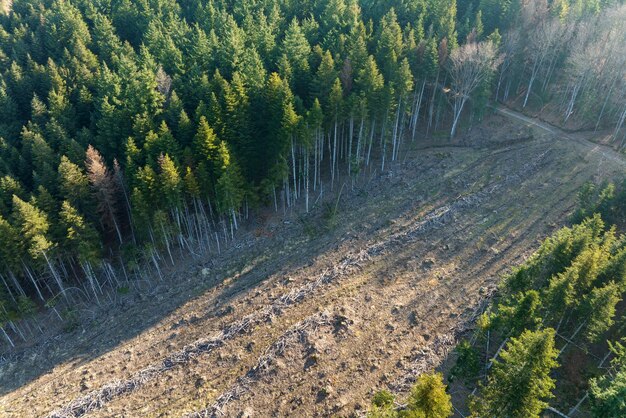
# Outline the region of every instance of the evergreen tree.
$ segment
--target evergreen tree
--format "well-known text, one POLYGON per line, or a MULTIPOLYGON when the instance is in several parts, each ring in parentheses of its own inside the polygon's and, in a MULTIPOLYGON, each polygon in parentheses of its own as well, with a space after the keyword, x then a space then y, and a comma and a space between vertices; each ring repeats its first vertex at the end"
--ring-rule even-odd
POLYGON ((614 324, 613 317, 615 316, 617 303, 621 300, 619 287, 613 281, 604 286, 593 289, 589 295, 585 298, 586 305, 585 309, 588 321, 587 330, 587 338, 591 341, 597 341, 599 337, 607 331, 614 324))
POLYGON ((201 115, 198 127, 197 132, 194 138, 194 149, 203 168, 207 171, 207 175, 211 178, 216 178, 217 174, 219 149, 219 142, 215 133, 208 123, 205 117, 201 115))
POLYGON ((100 214, 102 224, 109 228, 114 229, 120 244, 123 241, 121 229, 117 219, 118 191, 117 185, 113 177, 99 152, 90 145, 86 152, 86 164, 88 176, 97 204, 97 210, 100 214))
POLYGON ((594 378, 590 380, 590 387, 589 391, 593 415, 595 417, 620 417, 626 415, 626 347, 619 342, 611 343, 609 340, 609 346, 614 357, 612 361, 612 373, 598 378, 594 378))
POLYGON ((19 266, 19 261, 22 256, 20 238, 17 230, 0 214, 0 271, 4 271, 7 269, 15 268, 19 266))
POLYGON ((32 204, 24 201, 17 196, 13 196, 13 211, 14 223, 20 234, 24 248, 33 260, 40 260, 44 258, 45 254, 52 248, 53 244, 48 238, 48 234, 50 227, 46 214, 32 204))
POLYGON ((160 170, 159 179, 159 183, 161 191, 161 194, 166 204, 166 208, 172 209, 179 207, 181 201, 183 184, 177 167, 173 160, 166 154, 160 156, 158 162, 160 170))
POLYGON ((238 165, 231 158, 230 153, 225 143, 222 141, 219 146, 220 175, 217 184, 217 197, 221 211, 225 213, 229 212, 233 212, 240 207, 243 201, 245 192, 244 187, 244 180, 238 165))
POLYGON ((85 209, 89 207, 88 202, 90 198, 89 184, 89 180, 80 168, 66 157, 62 156, 58 167, 59 183, 59 187, 61 195, 72 204, 76 206, 85 209))
POLYGON ((411 390, 407 407, 410 416, 429 418, 445 418, 452 415, 452 409, 451 396, 446 391, 446 387, 443 381, 443 375, 439 373, 424 374, 419 377, 416 383, 411 390))
POLYGON ((558 365, 556 360, 558 353, 554 346, 554 338, 555 332, 552 328, 538 331, 525 331, 517 338, 512 338, 505 349, 500 355, 500 360, 494 361, 492 371, 488 378, 487 384, 482 388, 480 396, 471 403, 472 416, 491 417, 539 417, 540 413, 549 405, 544 400, 553 396, 551 392, 555 385, 554 381, 550 376, 551 370, 558 365))
POLYGON ((311 51, 311 46, 306 38, 298 21, 294 18, 287 28, 281 49, 284 53, 293 75, 290 79, 290 86, 296 95, 302 98, 307 96, 309 85, 309 68, 310 70, 309 58, 311 51))
POLYGON ((62 245, 68 254, 73 254, 78 255, 79 260, 92 262, 98 260, 100 255, 100 237, 94 228, 86 222, 82 215, 66 200, 62 204, 59 216, 60 222, 64 229, 65 235, 63 239, 62 245))

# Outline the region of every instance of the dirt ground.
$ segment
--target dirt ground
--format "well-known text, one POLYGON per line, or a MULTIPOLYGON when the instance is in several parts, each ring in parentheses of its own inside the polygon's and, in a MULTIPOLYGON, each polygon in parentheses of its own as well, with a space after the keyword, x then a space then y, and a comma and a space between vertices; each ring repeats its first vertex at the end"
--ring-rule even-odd
POLYGON ((353 187, 346 183, 334 213, 335 198, 305 215, 260 213, 257 222, 240 231, 235 246, 212 259, 187 263, 168 274, 168 281, 148 294, 130 294, 111 307, 96 310, 75 330, 6 358, 0 365, 0 414, 9 417, 68 416, 111 417, 226 416, 235 417, 297 416, 359 416, 367 410, 372 393, 384 388, 403 395, 418 373, 439 366, 469 322, 495 288, 506 267, 522 262, 550 232, 563 224, 576 202, 576 191, 586 180, 600 181, 624 174, 626 162, 610 149, 592 143, 581 134, 574 138, 508 114, 493 114, 455 144, 418 144, 382 175, 377 171, 367 174, 353 187))

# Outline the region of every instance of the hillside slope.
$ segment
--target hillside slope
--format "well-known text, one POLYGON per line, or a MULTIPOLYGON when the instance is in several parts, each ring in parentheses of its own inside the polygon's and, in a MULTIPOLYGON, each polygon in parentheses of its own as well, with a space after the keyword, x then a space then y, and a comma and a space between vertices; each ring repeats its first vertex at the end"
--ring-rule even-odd
POLYGON ((576 191, 585 181, 609 179, 624 172, 626 163, 613 152, 578 137, 572 139, 506 116, 494 115, 457 143, 411 151, 403 163, 351 190, 348 183, 338 201, 302 217, 288 216, 283 221, 268 215, 264 221, 241 232, 240 245, 201 266, 190 263, 177 266, 170 279, 178 284, 170 290, 158 289, 147 296, 133 295, 114 306, 94 312, 92 321, 84 320, 78 330, 7 359, 0 367, 0 386, 4 389, 0 409, 4 416, 178 416, 198 410, 198 415, 255 416, 346 416, 367 406, 374 389, 405 390, 418 372, 436 367, 495 286, 504 268, 522 260, 546 234, 564 223, 576 200, 576 191))

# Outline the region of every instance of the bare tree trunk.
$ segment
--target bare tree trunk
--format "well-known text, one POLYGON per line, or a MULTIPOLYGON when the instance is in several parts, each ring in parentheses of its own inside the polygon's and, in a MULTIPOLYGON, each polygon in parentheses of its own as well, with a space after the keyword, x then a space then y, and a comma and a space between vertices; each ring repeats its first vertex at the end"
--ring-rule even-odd
POLYGON ((14 349, 15 345, 9 336, 6 332, 4 328, 5 327, 0 327, 0 329, 3 333, 5 337, 10 344, 14 349))
POLYGON ((396 113, 392 137, 392 152, 391 161, 395 161, 396 150, 397 146, 398 138, 397 139, 398 133, 398 128, 400 119, 400 115, 402 103, 402 99, 401 97, 399 98, 398 107, 396 113))
POLYGON ((415 141, 416 129, 419 122, 419 116, 424 92, 426 84, 426 78, 423 81, 417 101, 414 107, 412 118, 412 134, 411 139, 413 143, 415 141))
POLYGON ((17 301, 14 296, 3 275, 1 274, 0 273, 0 278, 4 284, 7 291, 13 302, 17 302, 17 301))
POLYGON ((294 191, 294 201, 297 200, 298 196, 297 188, 296 167, 295 148, 293 134, 291 137, 291 145, 292 167, 293 183, 294 191))
POLYGON ((332 156, 331 167, 332 165, 331 172, 331 189, 332 191, 334 185, 335 171, 336 163, 337 151, 337 147, 338 125, 337 114, 335 117, 334 129, 333 146, 332 156))
MULTIPOLYGON (((617 124, 613 135, 615 141, 616 139, 617 141, 617 137, 626 119, 626 105, 625 105, 619 119, 617 124)), ((620 149, 623 147, 624 143, 623 139, 620 145, 620 149)))
POLYGON ((384 171, 385 162, 386 158, 386 150, 387 152, 385 133, 386 135, 386 123, 389 111, 388 109, 385 115, 381 129, 381 141, 382 155, 381 172, 384 171))
POLYGON ((370 131, 370 135, 368 147, 366 162, 366 166, 369 166, 374 136, 376 121, 374 120, 376 119, 372 120, 372 126, 370 131))
POLYGON ((45 251, 42 251, 42 253, 50 270, 53 277, 57 283, 58 287, 59 287, 60 291, 64 296, 67 300, 67 296, 65 293, 65 289, 62 283, 61 279, 49 260, 45 251))
POLYGON ((305 186, 305 210, 307 214, 309 211, 309 180, 310 170, 309 165, 310 161, 309 150, 307 149, 306 148, 304 152, 305 156, 304 168, 305 186))
POLYGON ((353 140, 354 122, 354 117, 352 113, 350 115, 349 125, 349 129, 348 146, 347 159, 348 157, 348 176, 351 176, 352 170, 352 144, 353 140))
POLYGON ((38 285, 37 284, 35 279, 29 269, 23 261, 22 260, 22 264, 24 268, 24 270, 26 274, 30 279, 41 301, 45 302, 45 300, 38 285))
POLYGON ((440 78, 440 71, 438 71, 436 77, 435 82, 434 84, 429 107, 428 120, 427 130, 427 134, 429 133, 432 126, 432 124, 434 113, 436 95, 438 90, 439 76, 440 78))
POLYGON ((464 106, 466 102, 466 97, 461 97, 463 98, 455 98, 454 109, 454 118, 451 130, 450 138, 454 138, 457 128, 464 106))

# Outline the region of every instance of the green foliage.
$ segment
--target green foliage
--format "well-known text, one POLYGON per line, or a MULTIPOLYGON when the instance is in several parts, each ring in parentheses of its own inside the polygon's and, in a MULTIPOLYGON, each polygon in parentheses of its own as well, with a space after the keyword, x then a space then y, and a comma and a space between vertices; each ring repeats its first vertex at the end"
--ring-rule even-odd
POLYGON ((613 318, 615 315, 617 303, 621 300, 621 295, 619 287, 613 282, 609 282, 606 286, 594 288, 585 299, 588 322, 586 337, 591 341, 597 341, 614 323, 613 318))
POLYGON ((39 260, 43 258, 44 253, 50 249, 53 245, 48 238, 48 232, 50 227, 47 216, 39 209, 30 203, 24 201, 14 195, 13 199, 14 213, 14 221, 17 226, 20 233, 23 244, 33 260, 39 260))
POLYGON ((407 413, 403 415, 409 417, 440 418, 445 418, 452 415, 452 409, 451 396, 446 391, 446 387, 443 381, 443 375, 439 373, 424 374, 419 377, 416 383, 411 390, 408 401, 407 413))
POLYGON ((452 415, 452 408, 451 397, 446 391, 446 386, 443 382, 443 375, 440 373, 434 373, 420 375, 412 388, 408 398, 406 408, 401 410, 395 409, 395 397, 389 392, 385 390, 380 391, 375 394, 372 400, 372 406, 367 415, 368 418, 445 418, 452 415))
POLYGON ((181 202, 183 183, 178 169, 174 161, 167 154, 159 156, 158 162, 160 170, 159 177, 160 192, 159 195, 165 199, 166 207, 171 208, 178 208, 181 202))
POLYGON ((374 395, 372 399, 372 405, 381 408, 389 408, 393 406, 395 398, 389 391, 385 390, 381 390, 374 395))
POLYGON ((466 340, 462 340, 455 348, 455 350, 457 357, 455 364, 451 370, 448 378, 451 383, 458 378, 460 378, 467 382, 470 382, 477 378, 481 367, 478 351, 466 340))
POLYGON ((60 213, 60 224, 63 226, 65 234, 62 244, 65 250, 78 256, 81 261, 88 261, 93 262, 98 260, 100 255, 100 239, 95 229, 87 223, 77 210, 71 205, 69 201, 63 201, 60 213))
POLYGON ((590 388, 589 390, 591 403, 591 407, 594 417, 620 417, 626 415, 626 348, 621 343, 617 342, 613 344, 609 343, 611 350, 615 356, 612 362, 613 368, 612 373, 598 378, 592 378, 590 381, 590 388))
MULTIPOLYGON (((166 227, 182 225, 181 214, 206 213, 236 222, 239 209, 261 202, 287 200, 286 186, 299 198, 310 171, 318 172, 314 190, 325 177, 330 154, 350 166, 350 175, 355 176, 392 134, 399 144, 412 124, 417 95, 423 93, 422 108, 429 102, 430 115, 446 121, 448 58, 461 42, 488 39, 496 44, 506 43, 506 34, 521 14, 519 0, 484 0, 473 2, 450 0, 384 1, 209 1, 182 0, 144 1, 44 1, 14 0, 1 6, 0 31, 0 228, 1 274, 11 269, 22 286, 31 282, 20 263, 40 271, 42 255, 51 253, 51 263, 71 263, 117 254, 131 239, 139 248, 154 239, 155 219, 166 227)), ((532 264, 509 280, 514 293, 543 288, 555 274, 562 273, 593 236, 579 238, 579 231, 570 231, 545 248, 556 260, 532 264)), ((604 269, 601 259, 597 275, 586 277, 582 263, 569 277, 578 279, 570 288, 554 280, 554 290, 571 302, 601 282, 623 285, 623 264, 612 263, 604 269)), ((626 218, 618 205, 625 195, 615 187, 588 191, 581 218, 600 211, 610 223, 626 218)), ((611 1, 556 1, 552 11, 564 19, 589 16, 610 5, 611 1)), ((471 97, 473 113, 480 110, 489 98, 493 83, 489 79, 471 97)), ((331 178, 340 166, 333 159, 331 178)), ((565 67, 559 58, 555 71, 565 67)), ((334 223, 336 210, 329 212, 334 223)), ((576 302, 567 307, 580 308, 576 302)))
POLYGON ((481 389, 479 397, 475 398, 471 404, 472 416, 501 416, 525 418, 536 417, 548 406, 546 399, 552 397, 552 390, 555 386, 554 380, 550 376, 551 370, 558 365, 556 360, 558 353, 554 346, 554 338, 555 332, 552 328, 538 331, 524 331, 519 338, 512 338, 505 349, 500 355, 500 360, 495 361, 487 382, 481 389))
POLYGON ((323 105, 326 118, 336 116, 338 88, 334 93, 334 107, 327 104, 341 70, 342 94, 349 95, 370 54, 373 60, 367 64, 371 82, 365 89, 356 88, 354 94, 367 96, 372 115, 381 113, 373 96, 384 87, 378 68, 387 76, 387 83, 401 84, 422 70, 405 56, 416 49, 431 25, 437 33, 430 36, 430 58, 441 38, 454 36, 455 5, 451 2, 406 4, 399 2, 376 5, 345 1, 269 4, 216 1, 202 6, 190 1, 147 2, 138 6, 127 0, 109 6, 81 1, 31 5, 26 0, 14 0, 11 14, 1 21, 0 56, 0 135, 13 145, 24 141, 24 146, 13 149, 25 160, 20 172, 11 166, 12 174, 29 192, 41 184, 56 197, 65 199, 89 217, 91 204, 84 205, 55 187, 57 178, 50 175, 64 154, 75 167, 69 167, 65 160, 58 176, 68 176, 82 170, 80 152, 92 144, 110 165, 115 158, 123 163, 127 183, 132 184, 139 168, 149 163, 156 172, 158 156, 167 154, 179 167, 188 166, 200 177, 208 179, 207 194, 213 194, 218 177, 206 161, 215 161, 202 153, 188 161, 181 161, 180 151, 189 145, 196 127, 190 116, 200 109, 219 140, 226 142, 247 183, 281 182, 272 178, 287 153, 280 123, 285 131, 293 130, 293 121, 306 114, 317 98, 323 105), (276 70, 283 85, 278 89, 271 72, 276 70), (324 51, 318 60, 313 50, 324 51), (288 99, 279 101, 275 93, 288 99), (202 163, 207 172, 200 174, 202 163), (135 148, 125 147, 133 141, 135 148))
POLYGON ((504 302, 498 305, 497 310, 497 314, 492 321, 496 328, 505 332, 510 331, 513 335, 517 335, 525 329, 535 330, 541 323, 540 309, 541 307, 541 298, 539 293, 535 290, 531 290, 526 292, 512 295, 504 302))
POLYGON ((573 222, 579 222, 583 219, 596 213, 600 214, 608 223, 623 226, 623 221, 626 217, 626 184, 623 184, 618 187, 612 183, 597 185, 588 181, 581 189, 578 193, 579 207, 572 217, 573 222))
POLYGON ((523 265, 519 267, 505 279, 505 288, 511 293, 524 290, 539 289, 545 286, 551 277, 564 271, 581 252, 593 244, 600 245, 602 241, 605 224, 599 215, 588 219, 570 228, 563 228, 544 241, 538 251, 523 265))

